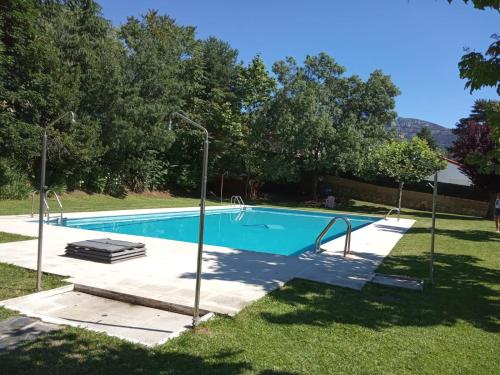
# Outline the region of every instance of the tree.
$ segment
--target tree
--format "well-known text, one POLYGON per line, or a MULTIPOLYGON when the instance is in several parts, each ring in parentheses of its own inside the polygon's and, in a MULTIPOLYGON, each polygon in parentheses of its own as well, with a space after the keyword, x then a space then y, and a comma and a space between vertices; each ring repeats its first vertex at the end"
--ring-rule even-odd
POLYGON ((2 84, 0 90, 0 156, 7 158, 18 168, 26 171, 32 182, 37 178, 39 160, 41 128, 63 112, 72 110, 78 113, 78 124, 72 127, 64 123, 59 123, 56 128, 50 129, 50 136, 47 180, 49 184, 66 186, 71 189, 79 186, 80 181, 86 180, 97 170, 103 151, 100 136, 100 122, 108 104, 116 98, 114 92, 119 86, 113 68, 119 63, 121 47, 115 37, 110 23, 102 18, 99 7, 93 0, 82 0, 45 2, 29 0, 9 0, 1 3, 0 20, 2 32, 0 70, 2 84))
POLYGON ((496 87, 496 91, 500 96, 500 36, 496 34, 492 35, 492 37, 495 41, 490 45, 484 54, 482 53, 473 51, 463 55, 458 65, 460 72, 460 78, 466 79, 465 87, 470 89, 471 93, 484 87, 496 87))
MULTIPOLYGON (((471 180, 477 186, 485 189, 489 192, 490 200, 488 212, 488 217, 492 217, 494 212, 494 201, 500 185, 500 153, 499 140, 488 123, 487 109, 496 104, 486 101, 477 101, 474 106, 471 116, 460 120, 453 132, 457 137, 450 150, 454 158, 465 166, 462 170, 471 180)), ((497 107, 500 102, 496 102, 497 107)))
POLYGON ((110 141, 106 161, 111 169, 111 176, 129 189, 139 192, 149 189, 166 188, 169 169, 178 163, 179 157, 173 158, 169 151, 174 141, 174 134, 168 130, 168 114, 184 108, 186 99, 191 88, 189 81, 185 79, 185 73, 196 44, 193 27, 178 26, 172 18, 160 15, 155 11, 151 11, 139 19, 129 16, 127 23, 121 27, 119 35, 125 46, 127 56, 125 63, 124 95, 116 105, 116 114, 114 119, 103 127, 104 134, 110 141))
POLYGON ((399 184, 397 204, 400 211, 401 209, 403 188, 405 183, 415 183, 424 180, 425 178, 446 167, 446 163, 439 153, 431 149, 426 140, 415 137, 411 140, 393 140, 384 144, 376 149, 370 156, 370 164, 374 174, 390 178, 399 184))
MULTIPOLYGON (((497 0, 463 0, 464 3, 472 3, 474 7, 474 8, 482 10, 489 8, 496 10, 500 10, 500 2, 497 0)), ((450 3, 454 2, 452 1, 454 0, 446 0, 450 3)))
POLYGON ((302 66, 298 65, 294 58, 276 62, 272 68, 277 78, 278 88, 272 101, 268 104, 256 123, 256 127, 261 137, 261 157, 265 162, 263 174, 267 180, 296 181, 304 177, 310 179, 313 200, 318 198, 318 181, 320 176, 338 171, 359 171, 368 150, 386 136, 384 125, 394 117, 394 98, 399 92, 390 79, 379 71, 374 71, 366 82, 356 76, 344 77, 345 68, 324 52, 316 56, 307 56, 302 66))
POLYGON ((246 67, 242 67, 239 71, 238 80, 238 96, 241 101, 241 107, 243 122, 244 137, 238 146, 238 156, 239 164, 243 167, 246 179, 245 186, 245 197, 249 197, 254 200, 257 196, 257 188, 259 184, 258 180, 263 172, 264 164, 260 156, 261 142, 262 138, 256 123, 267 105, 272 101, 276 88, 276 80, 269 73, 260 55, 256 55, 246 67))
MULTIPOLYGON (((483 55, 483 53, 473 51, 463 55, 458 65, 460 73, 460 78, 466 79, 465 87, 470 89, 471 93, 484 87, 496 87, 496 91, 500 96, 500 42, 498 33, 491 36, 494 40, 483 55)), ((482 10, 488 8, 493 10, 500 11, 500 0, 462 0, 466 3, 472 3, 474 8, 482 10)), ((454 0, 448 0, 449 4, 454 0)), ((498 117, 495 118, 498 122, 498 117)))
POLYGON ((436 141, 432 135, 428 127, 422 127, 420 131, 415 135, 419 137, 419 138, 425 140, 428 144, 431 149, 436 150, 437 150, 439 146, 438 145, 436 141))

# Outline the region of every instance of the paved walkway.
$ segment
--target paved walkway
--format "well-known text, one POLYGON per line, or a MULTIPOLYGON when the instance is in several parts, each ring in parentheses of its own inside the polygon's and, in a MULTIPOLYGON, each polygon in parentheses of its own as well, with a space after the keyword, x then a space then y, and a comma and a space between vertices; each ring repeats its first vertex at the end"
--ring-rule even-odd
POLYGON ((58 325, 42 322, 39 320, 22 316, 15 316, 0 322, 0 354, 5 351, 11 350, 19 346, 25 342, 33 340, 40 334, 46 333, 60 329, 58 325))
MULTIPOLYGON (((201 293, 201 308, 208 311, 233 315, 249 304, 293 278, 297 277, 360 290, 374 275, 373 271, 415 221, 390 219, 379 221, 352 232, 351 249, 352 255, 346 259, 341 256, 345 237, 338 238, 322 246, 326 251, 320 254, 306 253, 297 257, 291 257, 238 250, 206 245, 203 257, 203 277, 201 293)), ((66 276, 69 282, 147 298, 187 307, 193 306, 197 245, 178 241, 111 233, 107 233, 47 225, 44 232, 43 271, 66 276), (110 265, 75 259, 63 256, 66 243, 98 237, 104 237, 145 243, 148 251, 146 257, 110 265)), ((0 244, 0 261, 36 270, 37 240, 0 244)), ((38 226, 36 221, 26 215, 0 216, 0 231, 36 236, 38 226)), ((138 210, 67 214, 66 217, 104 216, 188 210, 197 208, 138 210)), ((211 207, 207 209, 219 209, 228 207, 211 207)))
POLYGON ((192 316, 122 302, 92 295, 73 290, 73 284, 64 287, 20 297, 0 302, 6 308, 17 311, 27 316, 41 319, 43 322, 31 319, 25 323, 23 319, 15 320, 11 323, 7 321, 6 328, 2 330, 2 322, 0 322, 0 352, 5 345, 7 350, 21 341, 32 338, 37 334, 56 329, 60 325, 74 326, 104 333, 133 342, 149 346, 160 344, 176 336, 191 327, 192 316))

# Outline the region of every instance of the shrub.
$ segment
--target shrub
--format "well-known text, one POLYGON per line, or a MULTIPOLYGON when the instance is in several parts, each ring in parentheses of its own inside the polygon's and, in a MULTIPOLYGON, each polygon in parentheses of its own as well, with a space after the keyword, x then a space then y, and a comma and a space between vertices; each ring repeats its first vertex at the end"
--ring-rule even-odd
POLYGON ((27 197, 32 189, 32 187, 26 174, 20 171, 13 167, 5 160, 0 159, 0 199, 21 199, 27 197))

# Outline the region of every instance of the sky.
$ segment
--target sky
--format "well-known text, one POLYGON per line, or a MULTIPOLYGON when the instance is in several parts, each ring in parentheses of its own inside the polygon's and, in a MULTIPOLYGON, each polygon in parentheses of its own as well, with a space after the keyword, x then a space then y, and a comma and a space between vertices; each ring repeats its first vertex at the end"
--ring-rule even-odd
POLYGON ((247 63, 257 54, 261 55, 270 70, 275 61, 291 56, 302 62, 306 56, 326 52, 347 69, 347 75, 356 74, 366 79, 372 70, 379 69, 389 75, 402 92, 396 100, 396 110, 399 116, 423 119, 447 127, 453 127, 459 119, 468 115, 475 99, 499 99, 493 87, 471 93, 464 88, 465 82, 459 78, 458 63, 464 52, 464 48, 484 52, 492 42, 491 35, 500 32, 500 13, 492 10, 478 10, 457 0, 450 5, 446 0, 255 0, 248 1, 228 0, 97 0, 103 9, 103 15, 116 26, 125 23, 128 16, 138 16, 154 9, 175 19, 178 24, 196 26, 198 38, 204 39, 212 35, 228 42, 239 51, 239 59, 247 63))

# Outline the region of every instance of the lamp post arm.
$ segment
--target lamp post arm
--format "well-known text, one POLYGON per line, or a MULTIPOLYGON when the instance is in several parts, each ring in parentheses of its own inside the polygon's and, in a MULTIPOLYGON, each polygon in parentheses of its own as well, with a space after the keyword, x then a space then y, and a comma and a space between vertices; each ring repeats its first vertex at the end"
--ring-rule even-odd
POLYGON ((209 134, 207 129, 201 125, 192 120, 187 117, 185 113, 181 111, 182 112, 174 112, 173 115, 181 118, 185 121, 194 126, 203 132, 206 138, 208 139, 209 134))
POLYGON ((62 114, 57 118, 44 127, 45 128, 49 128, 51 127, 60 121, 66 116, 69 114, 70 116, 71 114, 71 121, 74 122, 75 120, 75 114, 73 111, 69 111, 62 114))

